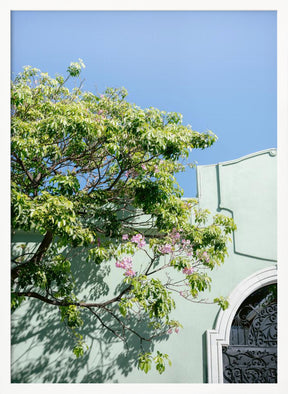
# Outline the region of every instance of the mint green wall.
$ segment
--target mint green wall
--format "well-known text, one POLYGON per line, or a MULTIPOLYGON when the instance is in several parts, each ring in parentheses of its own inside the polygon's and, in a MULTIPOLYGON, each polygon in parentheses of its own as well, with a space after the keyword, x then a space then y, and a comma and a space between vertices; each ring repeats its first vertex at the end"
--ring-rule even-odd
MULTIPOLYGON (((83 358, 75 359, 69 347, 70 340, 69 333, 59 321, 59 313, 56 309, 35 300, 26 301, 12 316, 12 362, 11 373, 13 382, 49 383, 53 382, 82 383, 196 383, 207 382, 206 373, 205 331, 214 327, 219 308, 213 304, 190 303, 182 298, 176 298, 177 308, 174 315, 185 326, 179 333, 168 336, 155 344, 155 350, 161 350, 170 355, 172 366, 161 375, 153 371, 146 375, 138 370, 133 363, 136 356, 133 337, 128 339, 129 350, 95 324, 95 320, 85 315, 85 326, 86 342, 90 348, 83 358)), ((207 208, 213 213, 221 212, 234 217, 238 228, 232 243, 229 247, 229 257, 224 264, 213 272, 212 292, 202 296, 211 299, 220 295, 228 296, 241 281, 253 273, 276 263, 276 151, 271 149, 253 154, 243 158, 217 165, 201 166, 197 168, 198 195, 200 207, 207 208)), ((83 251, 79 250, 73 261, 79 294, 91 299, 98 293, 103 300, 108 293, 113 294, 119 274, 113 263, 98 267, 85 263, 83 251), (89 282, 95 284, 88 295, 83 273, 86 269, 90 271, 89 282), (102 281, 92 281, 101 275, 102 281)), ((19 232, 12 239, 13 244, 28 242, 39 242, 39 237, 19 232)), ((141 265, 141 256, 137 255, 136 264, 141 265)))

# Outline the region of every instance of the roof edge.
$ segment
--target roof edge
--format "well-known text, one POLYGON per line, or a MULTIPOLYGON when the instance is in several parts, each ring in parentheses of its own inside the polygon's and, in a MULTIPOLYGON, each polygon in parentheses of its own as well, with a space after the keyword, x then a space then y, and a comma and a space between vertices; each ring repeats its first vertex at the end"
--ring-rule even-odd
POLYGON ((197 169, 199 167, 205 167, 221 165, 228 165, 237 163, 241 161, 249 159, 253 157, 259 156, 267 153, 272 157, 277 155, 277 148, 270 148, 264 150, 255 152, 244 156, 242 156, 239 158, 234 159, 222 162, 220 162, 213 164, 201 165, 197 165, 197 169))

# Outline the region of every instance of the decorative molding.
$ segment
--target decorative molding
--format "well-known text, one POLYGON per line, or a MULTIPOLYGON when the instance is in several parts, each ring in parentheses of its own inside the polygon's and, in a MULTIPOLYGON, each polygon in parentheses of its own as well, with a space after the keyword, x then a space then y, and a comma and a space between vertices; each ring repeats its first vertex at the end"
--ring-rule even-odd
POLYGON ((268 154, 273 157, 277 155, 277 149, 275 148, 272 148, 264 150, 249 154, 233 160, 222 162, 218 163, 218 165, 223 166, 234 164, 235 164, 242 161, 256 157, 264 154, 268 154))
POLYGON ((253 274, 239 283, 237 287, 233 290, 228 299, 229 301, 229 306, 225 311, 221 310, 218 316, 215 329, 209 330, 206 331, 207 345, 207 356, 208 378, 208 383, 223 383, 223 370, 222 347, 224 345, 228 346, 229 344, 230 330, 233 319, 239 307, 246 298, 255 291, 264 286, 278 282, 277 281, 277 271, 276 266, 263 269, 253 274))
POLYGON ((277 150, 275 149, 273 149, 269 151, 269 155, 273 157, 277 155, 277 150))
MULTIPOLYGON (((277 149, 275 148, 270 148, 268 149, 252 153, 241 157, 236 159, 230 160, 223 162, 213 163, 215 164, 197 165, 196 168, 196 178, 197 194, 197 198, 200 199, 202 194, 201 176, 200 174, 201 168, 210 167, 214 167, 219 169, 219 167, 232 165, 245 160, 265 154, 269 154, 269 156, 273 157, 277 155, 277 149)), ((219 205, 222 205, 221 204, 219 200, 219 205)), ((219 206, 219 208, 223 209, 225 208, 222 208, 219 206)))

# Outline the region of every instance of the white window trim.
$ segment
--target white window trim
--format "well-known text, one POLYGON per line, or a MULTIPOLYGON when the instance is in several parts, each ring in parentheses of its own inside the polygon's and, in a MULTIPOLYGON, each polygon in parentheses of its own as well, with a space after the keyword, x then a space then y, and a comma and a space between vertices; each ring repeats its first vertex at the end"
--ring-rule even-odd
POLYGON ((225 311, 221 310, 218 316, 215 329, 206 331, 207 347, 208 383, 223 383, 223 371, 222 348, 223 345, 229 345, 230 330, 233 319, 239 307, 246 298, 255 291, 260 288, 267 285, 272 284, 277 282, 277 270, 275 266, 266 268, 255 273, 245 279, 233 290, 228 299, 229 303, 229 307, 225 311))

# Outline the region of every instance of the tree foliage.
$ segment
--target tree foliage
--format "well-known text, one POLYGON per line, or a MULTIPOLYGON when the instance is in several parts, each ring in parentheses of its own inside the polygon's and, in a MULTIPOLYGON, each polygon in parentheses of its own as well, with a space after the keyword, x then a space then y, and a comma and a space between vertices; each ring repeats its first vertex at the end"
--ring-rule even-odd
MULTIPOLYGON (((175 306, 174 295, 178 293, 191 301, 197 301, 200 293, 210 288, 209 270, 222 263, 226 254, 229 235, 235 228, 232 219, 221 215, 210 218, 209 212, 198 209, 196 199, 181 199, 182 191, 176 181, 175 174, 185 169, 185 162, 191 150, 208 148, 217 140, 212 132, 200 133, 182 124, 181 114, 161 111, 155 108, 142 109, 126 100, 126 89, 107 89, 102 96, 78 88, 70 89, 66 87, 68 79, 79 77, 84 64, 80 59, 68 67, 66 79, 59 75, 54 78, 28 65, 12 82, 11 96, 12 104, 11 116, 12 190, 12 231, 22 230, 42 234, 42 240, 33 252, 24 244, 13 257, 11 274, 12 288, 12 311, 26 299, 31 297, 59 308, 61 319, 75 335, 74 353, 78 358, 85 350, 85 341, 81 333, 82 313, 91 313, 99 324, 123 341, 128 331, 139 338, 139 368, 147 373, 153 360, 160 374, 164 371, 168 356, 159 352, 154 356, 142 349, 142 343, 179 329, 182 325, 169 317, 175 306), (95 264, 117 264, 121 289, 116 296, 101 302, 96 299, 83 301, 76 293, 70 257, 65 251, 69 248, 73 250, 82 246, 89 250, 87 258, 95 264), (127 315, 133 317, 145 316, 149 318, 150 337, 145 337, 127 324, 127 315), (142 270, 135 268, 133 261, 134 253, 142 253, 142 270), (160 274, 165 270, 170 274, 164 281, 160 274), (109 325, 103 315, 108 315, 113 323, 109 325)), ((213 300, 223 307, 228 305, 222 297, 213 300)))

